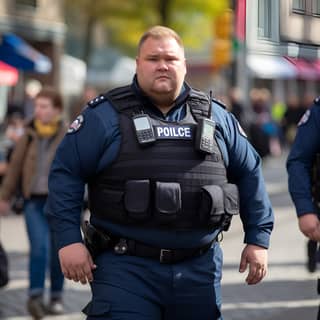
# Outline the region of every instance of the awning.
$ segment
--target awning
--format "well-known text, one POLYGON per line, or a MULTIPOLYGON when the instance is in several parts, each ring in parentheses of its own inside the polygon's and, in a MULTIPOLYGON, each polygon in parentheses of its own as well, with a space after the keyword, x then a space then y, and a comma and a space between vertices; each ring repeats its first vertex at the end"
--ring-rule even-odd
POLYGON ((5 63, 0 61, 0 86, 12 86, 16 84, 18 80, 18 70, 15 68, 10 66, 5 63))
POLYGON ((299 78, 305 80, 313 80, 320 79, 320 66, 319 61, 315 60, 316 61, 309 61, 305 59, 299 58, 284 57, 293 65, 294 65, 297 70, 298 75, 296 76, 299 78))
POLYGON ((26 70, 41 73, 47 73, 51 71, 52 66, 51 62, 48 57, 42 54, 24 41, 24 40, 13 34, 4 34, 2 37, 2 42, 0 46, 0 59, 10 65, 22 70, 26 70))
POLYGON ((318 59, 314 61, 313 64, 313 65, 318 73, 319 77, 317 78, 320 78, 320 59, 318 59))
POLYGON ((297 70, 293 64, 283 57, 279 56, 268 55, 252 54, 247 55, 247 65, 254 76, 258 78, 269 79, 284 79, 295 78, 297 75, 297 70))

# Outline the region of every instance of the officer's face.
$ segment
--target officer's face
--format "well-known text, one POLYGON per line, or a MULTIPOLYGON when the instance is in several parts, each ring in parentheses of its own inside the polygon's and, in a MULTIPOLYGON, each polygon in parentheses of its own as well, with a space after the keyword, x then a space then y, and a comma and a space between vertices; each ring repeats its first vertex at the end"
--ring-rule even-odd
POLYGON ((186 73, 186 66, 184 54, 184 50, 179 45, 174 38, 162 38, 158 39, 149 37, 145 40, 140 49, 138 57, 136 59, 136 70, 138 82, 141 88, 145 93, 153 98, 157 103, 157 100, 168 100, 172 102, 180 93, 186 73))
POLYGON ((55 120, 61 112, 59 108, 55 108, 50 98, 44 97, 39 97, 35 99, 34 108, 34 113, 35 119, 39 120, 42 124, 47 124, 55 120))

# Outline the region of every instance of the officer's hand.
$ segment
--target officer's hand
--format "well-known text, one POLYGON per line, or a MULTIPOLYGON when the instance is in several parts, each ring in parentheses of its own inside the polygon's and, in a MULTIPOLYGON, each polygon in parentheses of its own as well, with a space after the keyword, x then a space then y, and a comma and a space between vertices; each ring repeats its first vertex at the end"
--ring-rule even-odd
POLYGON ((320 241, 320 222, 316 214, 314 213, 308 213, 299 217, 299 227, 302 233, 307 237, 312 240, 316 241, 320 241))
POLYGON ((256 284, 262 280, 265 276, 267 272, 268 262, 268 258, 267 249, 254 245, 247 244, 242 253, 241 258, 239 269, 239 272, 243 273, 247 268, 248 263, 249 265, 249 272, 246 281, 248 285, 256 284))
POLYGON ((10 211, 10 205, 9 201, 4 200, 0 200, 0 216, 3 215, 8 214, 10 211))
POLYGON ((81 243, 74 243, 64 247, 59 250, 59 257, 62 271, 64 275, 67 279, 72 280, 76 282, 80 282, 84 284, 93 280, 92 270, 96 268, 96 266, 93 262, 90 254, 86 247, 81 243))

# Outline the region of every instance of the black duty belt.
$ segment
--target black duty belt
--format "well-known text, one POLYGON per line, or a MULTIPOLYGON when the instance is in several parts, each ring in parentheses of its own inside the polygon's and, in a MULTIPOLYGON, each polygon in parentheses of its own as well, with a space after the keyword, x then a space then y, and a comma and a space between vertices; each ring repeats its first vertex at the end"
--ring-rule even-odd
POLYGON ((160 248, 148 245, 131 239, 121 238, 115 236, 97 229, 87 222, 84 227, 85 243, 87 247, 93 256, 96 256, 107 250, 113 249, 114 252, 119 255, 129 255, 154 259, 164 264, 172 264, 184 261, 205 254, 216 240, 216 239, 201 247, 196 248, 176 249, 168 249, 160 248))
POLYGON ((213 241, 200 248, 176 249, 164 249, 155 247, 138 242, 134 240, 120 238, 119 242, 114 246, 114 252, 117 254, 126 254, 140 257, 149 258, 157 260, 161 263, 168 264, 172 264, 180 262, 196 257, 200 256, 206 253, 212 245, 213 241))

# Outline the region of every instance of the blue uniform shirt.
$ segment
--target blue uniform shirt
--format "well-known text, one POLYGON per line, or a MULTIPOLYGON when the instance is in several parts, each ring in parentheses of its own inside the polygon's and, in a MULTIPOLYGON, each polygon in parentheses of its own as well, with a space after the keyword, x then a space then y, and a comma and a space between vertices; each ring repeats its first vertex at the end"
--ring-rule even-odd
POLYGON ((288 182, 289 190, 290 194, 296 208, 297 215, 300 216, 307 213, 318 213, 312 201, 311 186, 311 171, 316 154, 320 152, 320 141, 319 137, 320 127, 320 102, 316 99, 314 105, 305 112, 298 125, 296 136, 287 160, 288 182))
MULTIPOLYGON (((52 227, 57 236, 59 248, 82 240, 79 226, 85 183, 115 160, 119 150, 121 136, 117 111, 105 100, 93 108, 88 107, 83 111, 80 128, 66 135, 58 148, 52 166, 49 178, 49 195, 47 205, 47 213, 52 227)), ((247 140, 238 123, 232 114, 223 109, 219 104, 213 102, 212 118, 217 122, 215 135, 231 180, 238 185, 240 196, 240 215, 244 226, 246 243, 255 244, 267 248, 269 244, 269 239, 273 226, 273 213, 265 187, 261 169, 261 160, 247 140)), ((198 247, 208 243, 217 235, 215 231, 198 230, 182 231, 177 232, 120 225, 91 216, 91 222, 95 225, 114 234, 164 248, 181 248, 198 247)), ((186 113, 184 101, 190 90, 186 86, 173 107, 165 117, 157 108, 150 105, 150 111, 168 121, 178 121, 184 118, 186 113)))

